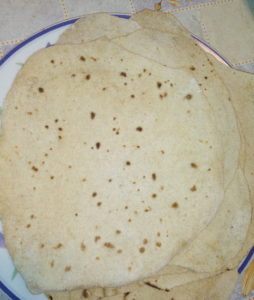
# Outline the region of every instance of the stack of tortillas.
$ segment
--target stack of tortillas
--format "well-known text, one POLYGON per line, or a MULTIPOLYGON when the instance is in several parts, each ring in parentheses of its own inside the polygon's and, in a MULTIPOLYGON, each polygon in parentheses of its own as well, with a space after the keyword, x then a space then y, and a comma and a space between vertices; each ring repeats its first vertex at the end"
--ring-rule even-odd
POLYGON ((250 247, 253 239, 252 201, 253 181, 252 164, 254 143, 253 139, 254 79, 252 75, 233 71, 206 54, 193 40, 190 35, 171 15, 148 11, 144 11, 127 20, 100 14, 81 19, 60 37, 58 45, 40 51, 30 57, 18 75, 5 101, 3 116, 3 132, 0 140, 1 198, 0 204, 7 247, 18 269, 32 292, 50 292, 50 299, 219 299, 227 299, 232 291, 237 275, 235 269, 250 247))

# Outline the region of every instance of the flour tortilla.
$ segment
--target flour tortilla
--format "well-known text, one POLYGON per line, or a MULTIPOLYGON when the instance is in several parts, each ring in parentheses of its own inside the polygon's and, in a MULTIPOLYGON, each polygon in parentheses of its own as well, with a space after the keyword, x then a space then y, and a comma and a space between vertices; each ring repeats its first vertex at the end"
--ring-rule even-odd
POLYGON ((70 39, 72 44, 77 44, 97 39, 97 38, 106 37, 110 39, 117 37, 126 35, 139 29, 141 27, 134 21, 108 15, 109 14, 93 14, 86 17, 80 19, 76 22, 68 29, 61 35, 57 43, 60 44, 69 44, 70 39))
MULTIPOLYGON (((228 185, 238 182, 240 162, 240 153, 244 152, 239 128, 234 109, 230 101, 231 94, 215 70, 215 68, 219 63, 212 57, 205 54, 195 43, 188 33, 172 16, 150 11, 144 11, 136 15, 132 18, 141 26, 146 27, 132 33, 127 36, 113 39, 112 41, 128 50, 157 62, 172 69, 178 68, 191 69, 192 74, 203 87, 202 90, 204 98, 208 101, 212 111, 215 115, 218 133, 222 137, 221 141, 223 145, 224 153, 224 186, 225 190, 234 190, 228 185)), ((223 269, 240 250, 246 235, 250 221, 251 213, 248 193, 245 181, 242 174, 239 183, 235 185, 237 190, 240 185, 245 192, 241 203, 237 202, 238 191, 234 191, 232 197, 225 202, 220 211, 220 216, 213 221, 193 245, 189 245, 189 262, 191 266, 195 271, 208 272, 218 272, 223 269), (236 243, 234 234, 229 234, 230 230, 231 224, 239 213, 239 209, 243 205, 243 210, 246 214, 242 222, 237 222, 234 226, 234 231, 238 234, 236 243), (196 256, 199 258, 199 265, 194 266, 195 261, 191 258, 196 256), (224 243, 220 236, 227 236, 228 242, 224 243), (209 247, 207 250, 207 245, 211 245, 216 243, 218 247, 209 247), (202 251, 197 254, 198 249, 202 251), (218 240, 215 243, 216 235, 218 240), (205 257, 202 253, 206 253, 205 257)), ((188 256, 181 254, 173 262, 190 268, 186 260, 188 256)), ((85 31, 87 26, 82 26, 78 29, 80 37, 85 31)), ((69 44, 74 42, 70 35, 66 40, 69 44)), ((84 39, 78 41, 82 44, 88 41, 84 39)))
POLYGON ((4 170, 1 188, 4 199, 3 223, 6 243, 17 267, 33 291, 72 289, 83 286, 87 288, 95 286, 118 286, 150 276, 168 263, 172 257, 212 220, 224 196, 222 162, 223 152, 208 103, 203 100, 201 89, 187 70, 172 70, 133 54, 108 41, 98 40, 81 45, 71 46, 57 46, 44 49, 31 57, 20 72, 6 100, 3 117, 3 135, 1 139, 1 170, 4 170))

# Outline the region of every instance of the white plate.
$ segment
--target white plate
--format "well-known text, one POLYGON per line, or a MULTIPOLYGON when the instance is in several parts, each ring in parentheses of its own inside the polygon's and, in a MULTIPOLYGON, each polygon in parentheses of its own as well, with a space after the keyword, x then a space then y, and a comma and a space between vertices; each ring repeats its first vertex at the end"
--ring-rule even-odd
MULTIPOLYGON (((28 58, 34 53, 40 49, 53 45, 58 39, 61 34, 77 20, 76 18, 52 26, 37 33, 21 43, 9 52, 0 62, 0 114, 1 112, 1 107, 8 91, 10 88, 14 80, 17 73, 28 58)), ((0 220, 0 298, 1 296, 1 290, 8 295, 10 299, 21 300, 46 300, 48 299, 44 294, 38 295, 34 295, 29 292, 21 276, 17 271, 4 245, 4 241, 2 231, 2 225, 0 220)), ((221 59, 228 64, 214 49, 212 49, 202 41, 197 38, 198 37, 193 36, 197 41, 206 51, 210 52, 221 59)), ((116 15, 123 18, 128 18, 131 16, 125 15, 116 15)))

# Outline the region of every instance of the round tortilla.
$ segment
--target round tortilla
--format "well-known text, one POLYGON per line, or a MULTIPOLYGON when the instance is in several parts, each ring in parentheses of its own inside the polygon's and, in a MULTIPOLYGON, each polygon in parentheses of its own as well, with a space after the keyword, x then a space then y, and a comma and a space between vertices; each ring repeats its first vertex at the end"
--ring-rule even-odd
POLYGON ((8 96, 4 107, 0 165, 3 172, 1 187, 4 200, 3 220, 6 243, 17 267, 33 291, 71 289, 84 286, 118 286, 150 276, 164 266, 212 220, 224 196, 223 171, 223 147, 215 126, 215 120, 208 102, 204 100, 201 88, 189 69, 171 69, 129 52, 109 41, 98 40, 84 45, 50 47, 38 52, 29 59, 19 74, 8 96))

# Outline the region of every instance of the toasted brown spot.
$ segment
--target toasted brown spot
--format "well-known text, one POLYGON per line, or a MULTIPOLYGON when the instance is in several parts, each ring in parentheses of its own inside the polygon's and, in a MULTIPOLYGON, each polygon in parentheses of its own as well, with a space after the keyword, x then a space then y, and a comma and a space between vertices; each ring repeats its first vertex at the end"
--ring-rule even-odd
POLYGON ((90 80, 91 76, 89 73, 87 76, 86 74, 86 80, 90 80))
POLYGON ((35 215, 31 214, 33 215, 30 215, 31 220, 32 219, 35 219, 35 215))
POLYGON ((96 197, 97 195, 96 191, 95 193, 94 191, 92 194, 92 197, 96 197))
POLYGON ((99 236, 95 236, 94 242, 95 241, 96 242, 102 238, 99 236))
POLYGON ((160 232, 157 232, 157 237, 160 237, 161 233, 160 235, 160 232))
POLYGON ((108 242, 105 242, 104 245, 106 248, 111 248, 112 249, 116 247, 112 244, 113 243, 108 242))
POLYGON ((123 251, 120 249, 118 249, 117 252, 119 254, 121 254, 123 251))
POLYGON ((176 208, 180 207, 179 206, 177 202, 174 202, 171 206, 171 207, 176 208))
POLYGON ((81 61, 85 61, 86 60, 84 56, 80 56, 80 59, 81 61))
POLYGON ((58 128, 59 131, 63 131, 63 128, 61 127, 58 128))
POLYGON ((93 120, 95 118, 96 114, 94 112, 90 112, 90 118, 93 120))
POLYGON ((83 298, 89 298, 89 294, 87 290, 85 288, 82 293, 83 298))
POLYGON ((52 296, 48 294, 47 296, 49 300, 53 300, 53 296, 52 296))
POLYGON ((97 255, 96 260, 100 260, 100 256, 99 258, 97 255))
POLYGON ((127 76, 126 72, 120 72, 120 76, 127 77, 127 76))
POLYGON ((121 231, 120 230, 116 230, 116 234, 121 234, 121 231))
POLYGON ((53 259, 50 263, 50 266, 53 267, 54 267, 54 261, 53 259))
POLYGON ((66 266, 65 268, 65 272, 67 272, 71 271, 71 266, 66 266))
POLYGON ((31 224, 27 224, 26 227, 26 228, 30 228, 31 226, 31 224))
POLYGON ((126 165, 129 166, 131 165, 131 162, 130 161, 126 161, 126 165))
POLYGON ((47 125, 43 126, 47 129, 50 127, 47 125))
POLYGON ((191 66, 190 69, 192 71, 194 71, 196 68, 193 66, 191 66))
POLYGON ((101 206, 102 204, 102 202, 97 202, 97 206, 101 206))
POLYGON ((53 180, 54 178, 54 176, 50 176, 50 179, 53 180))
POLYGON ((197 190, 196 185, 194 185, 189 189, 193 192, 197 190))
POLYGON ((33 171, 38 172, 39 169, 37 167, 33 166, 32 169, 33 171))
POLYGON ((206 80, 209 78, 206 76, 203 78, 206 80))
POLYGON ((150 197, 155 198, 157 197, 157 194, 153 193, 155 194, 151 194, 153 195, 150 197))
POLYGON ((143 128, 139 126, 136 128, 136 132, 137 131, 141 132, 143 129, 143 128))
POLYGON ((123 207, 126 209, 128 209, 128 206, 123 207))
POLYGON ((104 91, 108 88, 105 87, 103 87, 102 90, 104 91))
POLYGON ((64 244, 60 243, 58 244, 54 247, 52 248, 55 249, 59 249, 63 247, 63 245, 64 244))
POLYGON ((145 251, 145 249, 146 248, 143 247, 139 248, 139 252, 142 253, 146 252, 145 251))
POLYGON ((78 216, 78 213, 73 214, 76 216, 78 216))
POLYGON ((191 100, 193 96, 190 94, 188 94, 184 97, 188 100, 191 100))
POLYGON ((143 242, 144 245, 148 243, 148 240, 146 239, 144 239, 143 242))
POLYGON ((59 120, 57 119, 55 119, 55 123, 58 123, 59 120))
POLYGON ((155 181, 157 177, 156 174, 157 173, 153 173, 152 175, 152 179, 155 181))
POLYGON ((157 247, 161 247, 161 242, 156 242, 156 245, 157 247))
POLYGON ((27 112, 28 115, 32 115, 32 112, 27 112))
POLYGON ((211 171, 211 168, 208 168, 207 171, 211 171))
POLYGON ((77 74, 72 74, 71 77, 75 77, 76 75, 77 74))
POLYGON ((197 168, 198 167, 196 163, 192 163, 190 164, 192 168, 197 168))
POLYGON ((134 98, 135 98, 135 95, 133 94, 129 97, 134 98))
POLYGON ((112 181, 111 177, 109 180, 108 178, 108 182, 112 182, 112 181))
POLYGON ((132 269, 133 268, 129 266, 128 269, 128 271, 131 271, 132 269))
POLYGON ((55 61, 53 59, 50 61, 53 65, 55 61))
POLYGON ((81 250, 84 251, 85 251, 86 247, 86 245, 82 242, 80 245, 81 250))
POLYGON ((96 145, 96 149, 99 149, 101 145, 100 142, 97 142, 96 145))
POLYGON ((157 87, 160 89, 162 85, 162 83, 161 82, 157 82, 157 87))
POLYGON ((129 217, 128 222, 132 222, 132 218, 131 220, 129 217))
POLYGON ((42 93, 44 92, 44 89, 41 87, 39 87, 38 90, 41 94, 42 93))
POLYGON ((58 136, 58 139, 61 140, 62 138, 62 136, 58 136))
POLYGON ((81 182, 82 180, 82 182, 86 182, 86 178, 82 178, 81 182))

